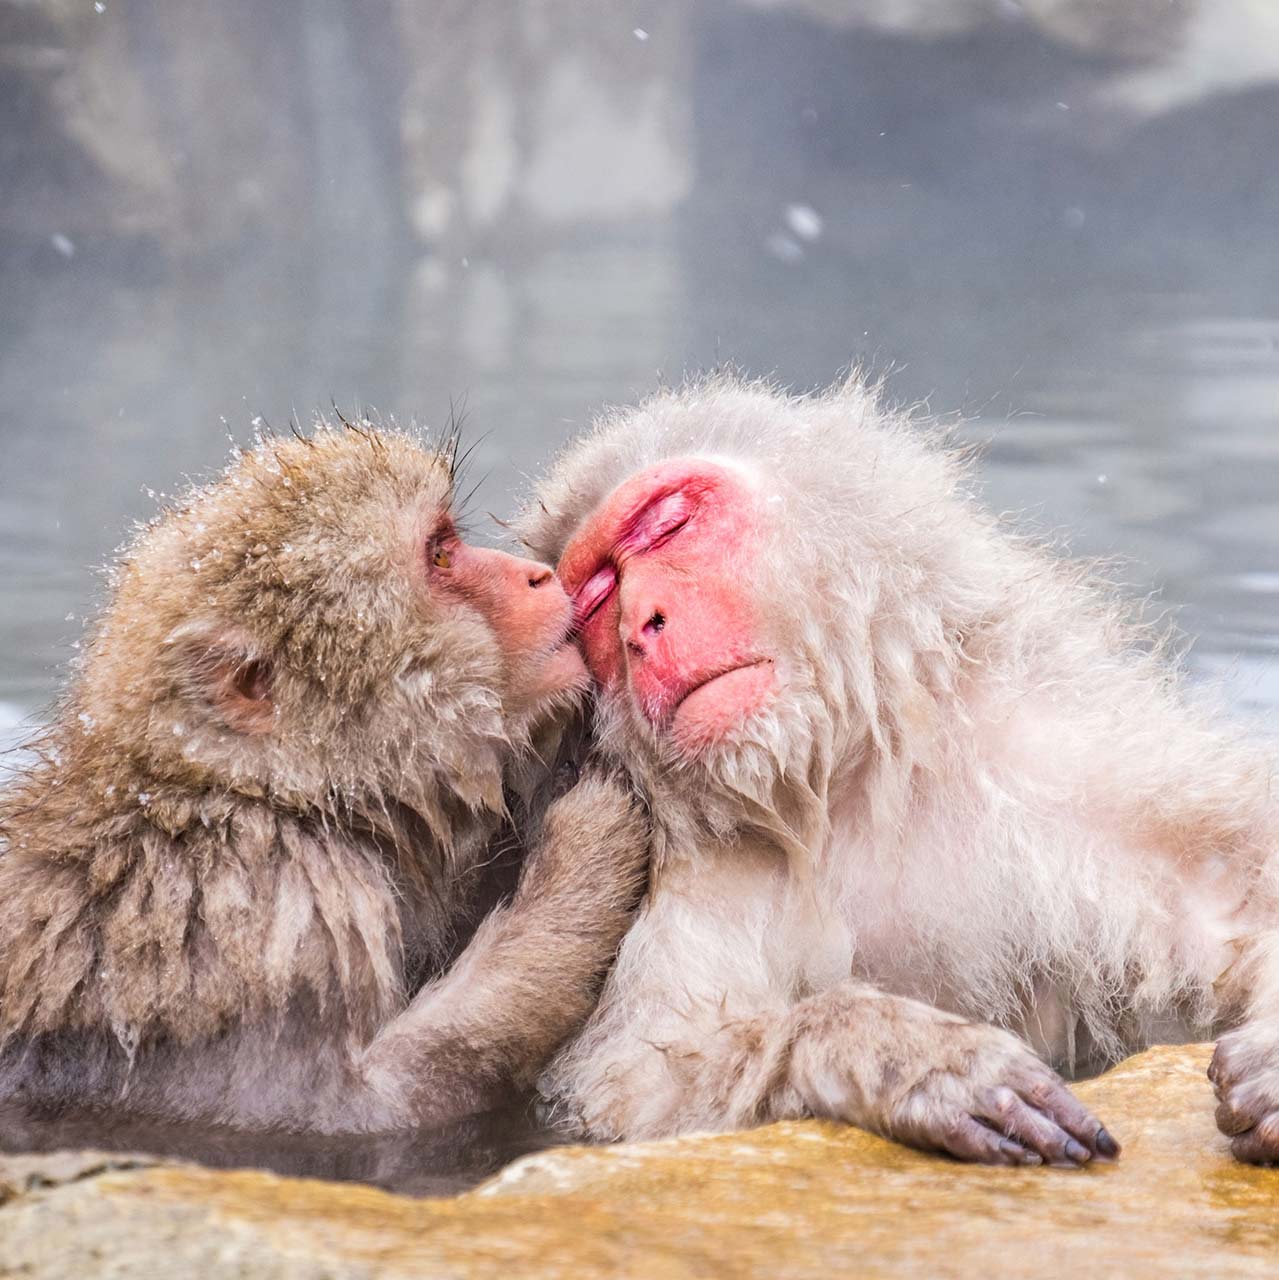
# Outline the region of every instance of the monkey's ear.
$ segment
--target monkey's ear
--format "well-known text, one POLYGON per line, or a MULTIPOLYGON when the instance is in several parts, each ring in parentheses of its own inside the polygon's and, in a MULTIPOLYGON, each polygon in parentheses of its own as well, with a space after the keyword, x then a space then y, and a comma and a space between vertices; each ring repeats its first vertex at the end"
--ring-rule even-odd
POLYGON ((208 622, 194 621, 179 626, 166 637, 165 644, 172 652, 178 666, 178 676, 194 696, 207 704, 228 727, 242 734, 266 734, 276 722, 271 663, 258 652, 248 637, 235 628, 208 622))

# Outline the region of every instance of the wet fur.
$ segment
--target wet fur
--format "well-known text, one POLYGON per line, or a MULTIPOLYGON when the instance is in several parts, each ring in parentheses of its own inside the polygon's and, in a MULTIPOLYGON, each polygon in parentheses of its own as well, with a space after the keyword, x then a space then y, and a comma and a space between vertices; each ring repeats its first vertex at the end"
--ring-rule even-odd
POLYGON ((47 1107, 77 1104, 246 1127, 375 1130, 437 1122, 511 1099, 589 1009, 632 907, 647 835, 625 789, 591 778, 552 806, 514 898, 475 926, 487 865, 512 838, 508 800, 517 790, 544 798, 514 809, 529 837, 539 828, 547 782, 537 750, 550 751, 568 699, 516 714, 504 710, 505 674, 492 634, 473 610, 440 607, 427 616, 415 603, 403 554, 423 513, 448 508, 453 483, 449 459, 390 429, 319 429, 312 438, 266 441, 140 533, 113 575, 112 596, 59 713, 0 797, 0 1096, 47 1107), (279 715, 268 727, 241 722, 237 697, 222 698, 225 668, 268 661, 279 715))

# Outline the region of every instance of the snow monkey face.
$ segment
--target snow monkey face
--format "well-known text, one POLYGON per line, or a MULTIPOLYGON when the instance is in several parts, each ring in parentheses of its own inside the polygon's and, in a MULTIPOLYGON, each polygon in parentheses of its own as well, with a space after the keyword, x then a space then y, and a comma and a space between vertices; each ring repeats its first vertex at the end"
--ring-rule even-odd
MULTIPOLYGON (((404 741, 444 746, 471 733, 513 738, 526 726, 584 692, 590 680, 571 637, 573 605, 549 566, 467 543, 455 522, 452 458, 403 433, 370 428, 318 429, 311 437, 266 441, 240 458, 224 477, 167 517, 136 548, 120 589, 121 601, 158 631, 155 664, 186 699, 179 718, 186 728, 206 718, 212 731, 269 744, 315 744, 358 769, 360 759, 402 754, 404 741), (476 718, 488 707, 496 723, 481 726, 476 718)), ((143 649, 135 629, 129 652, 143 649)))
POLYGON ((424 539, 425 587, 432 604, 455 602, 475 610, 487 623, 502 654, 507 712, 524 713, 558 697, 583 690, 585 679, 581 658, 570 639, 573 608, 554 572, 546 565, 464 542, 457 532, 450 507, 441 504, 424 539))
POLYGON ((683 759, 691 761, 740 738, 772 703, 778 688, 777 655, 762 624, 757 599, 759 576, 753 570, 766 523, 765 502, 759 481, 746 467, 705 458, 678 458, 652 466, 621 483, 586 520, 566 547, 560 566, 561 579, 575 602, 577 624, 587 664, 609 703, 623 702, 683 759))

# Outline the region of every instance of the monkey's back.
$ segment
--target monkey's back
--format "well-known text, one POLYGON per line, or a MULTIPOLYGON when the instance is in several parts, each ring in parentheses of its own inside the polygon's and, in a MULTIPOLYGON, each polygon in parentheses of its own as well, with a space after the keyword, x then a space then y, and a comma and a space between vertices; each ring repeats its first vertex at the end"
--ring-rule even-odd
MULTIPOLYGON (((45 759, 13 781, 0 803, 0 1095, 44 1107, 91 1106, 249 1126, 276 1124, 317 1127, 317 1117, 344 1108, 353 1054, 448 957, 462 883, 417 828, 354 832, 331 816, 290 812, 262 798, 171 789, 135 794, 93 809, 62 757, 45 759), (397 872, 407 855, 421 864, 413 877, 397 872)), ((473 840, 462 844, 467 861, 479 859, 473 840)))

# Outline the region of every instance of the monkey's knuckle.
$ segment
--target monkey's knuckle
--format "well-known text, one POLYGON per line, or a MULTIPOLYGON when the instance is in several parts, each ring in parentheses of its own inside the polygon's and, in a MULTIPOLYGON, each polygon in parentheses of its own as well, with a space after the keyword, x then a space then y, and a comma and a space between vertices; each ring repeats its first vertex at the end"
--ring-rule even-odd
POLYGON ((1018 1100, 1017 1096, 1012 1089, 1005 1085, 1001 1085, 987 1091, 985 1095, 986 1106, 995 1118, 1006 1121, 1016 1110, 1018 1100))
POLYGON ((1063 1084, 1063 1079, 1056 1070, 1027 1048, 1019 1046, 1015 1058, 1015 1065, 1028 1076, 1040 1082, 1047 1088, 1063 1084))
POLYGON ((916 1086, 902 1100, 892 1112, 886 1127, 891 1135, 902 1140, 921 1137, 929 1127, 929 1121, 934 1109, 934 1103, 923 1086, 916 1086))
POLYGON ((1063 1086, 1059 1079, 1053 1074, 1048 1073, 1048 1069, 1037 1062, 1038 1069, 1024 1087, 1024 1096, 1036 1107, 1043 1108, 1052 1102, 1063 1086))
POLYGON ((1211 1065, 1219 1072, 1229 1070, 1238 1056, 1239 1046, 1238 1040, 1233 1037, 1225 1037, 1219 1041, 1215 1049, 1211 1065))
POLYGON ((1250 1075, 1267 1068, 1279 1067, 1279 1037, 1274 1026, 1253 1023, 1236 1029, 1221 1038, 1216 1046, 1210 1071, 1215 1068, 1218 1075, 1231 1076, 1250 1075))
POLYGON ((1004 1085, 1009 1074, 1006 1055, 992 1050, 987 1046, 980 1046, 967 1056, 960 1073, 975 1085, 992 1091, 1004 1085))
POLYGON ((1246 1122, 1234 1100, 1227 1098, 1222 1101, 1215 1110, 1215 1122, 1220 1132, 1228 1136, 1235 1136, 1248 1127, 1246 1122))
POLYGON ((1055 1074, 1025 1042, 1012 1034, 1001 1032, 999 1040, 994 1043, 993 1048, 1000 1058, 1005 1070, 1021 1072, 1028 1075, 1039 1075, 1055 1080, 1055 1074))

